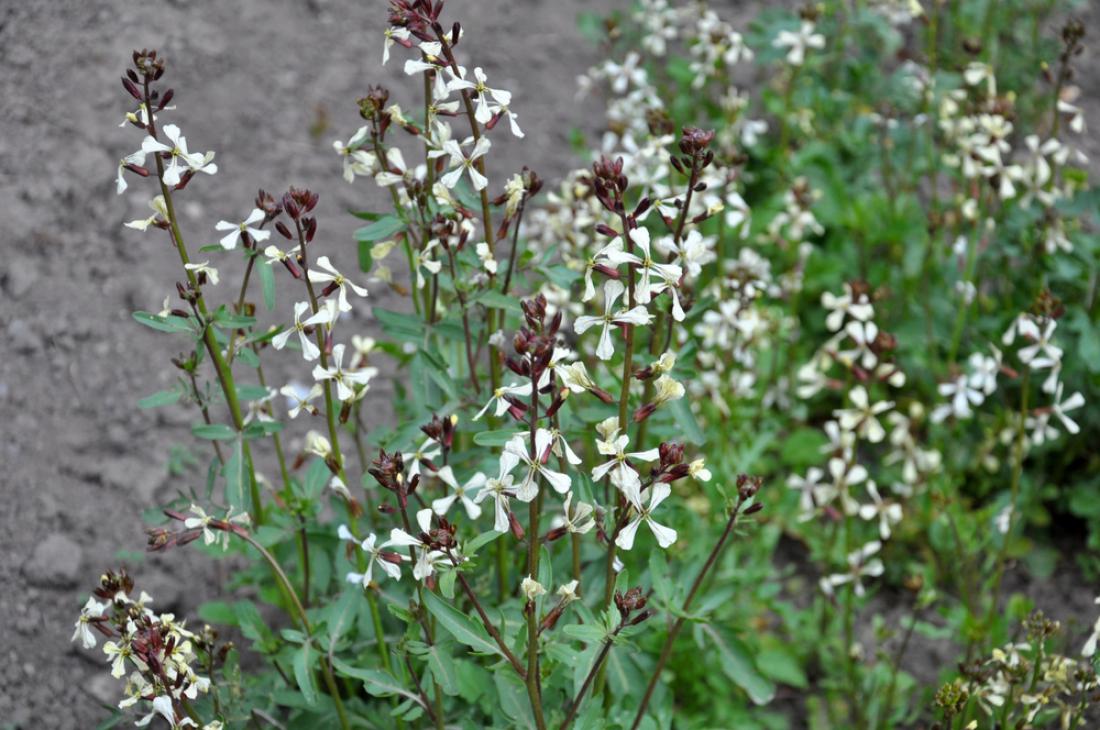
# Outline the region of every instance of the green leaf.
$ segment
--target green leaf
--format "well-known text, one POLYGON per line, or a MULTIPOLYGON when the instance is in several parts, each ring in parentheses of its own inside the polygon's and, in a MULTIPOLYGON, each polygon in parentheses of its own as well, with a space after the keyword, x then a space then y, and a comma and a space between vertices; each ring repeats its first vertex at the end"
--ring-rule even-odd
POLYGON ((313 681, 312 666, 312 646, 307 642, 296 652, 293 662, 293 669, 296 681, 306 702, 310 705, 316 704, 318 697, 318 693, 313 681))
POLYGON ((420 698, 415 694, 406 689, 400 682, 389 673, 381 670, 369 669, 354 667, 337 658, 333 658, 333 667, 338 674, 363 681, 367 692, 373 696, 382 697, 397 695, 410 699, 422 706, 420 698))
POLYGON ((200 438, 214 440, 231 440, 237 437, 237 431, 225 424, 204 424, 192 425, 192 433, 195 437, 200 438))
POLYGON ((227 503, 237 510, 245 509, 245 460, 243 455, 242 442, 239 438, 233 445, 232 453, 225 463, 222 471, 225 482, 225 499, 227 503))
POLYGON ((425 606, 428 610, 446 630, 460 642, 480 653, 498 655, 502 655, 500 649, 492 640, 483 627, 467 615, 461 612, 430 591, 423 594, 425 606))
POLYGON ((712 625, 700 623, 695 625, 695 637, 697 643, 703 651, 717 650, 722 670, 731 680, 744 690, 755 704, 764 705, 771 701, 776 691, 775 684, 762 675, 752 658, 748 647, 739 639, 731 634, 721 633, 712 625))
POLYGON ((444 597, 450 600, 454 598, 454 592, 457 575, 457 570, 452 569, 445 571, 441 571, 441 576, 439 582, 439 588, 444 597))
POLYGON ((696 445, 702 445, 706 442, 706 438, 690 408, 690 398, 681 398, 669 404, 670 410, 686 441, 696 445))
POLYGON ((443 655, 442 650, 439 645, 434 645, 428 648, 427 657, 428 663, 434 677, 445 694, 452 696, 457 695, 459 691, 458 676, 455 662, 452 657, 443 655))
POLYGON ((499 447, 505 445, 509 440, 520 432, 513 430, 492 430, 479 432, 473 436, 474 443, 481 446, 494 447, 499 447))
POLYGON ((373 246, 371 242, 367 241, 358 241, 358 261, 361 272, 368 273, 371 271, 373 264, 372 250, 373 246))
POLYGON ((493 530, 482 533, 465 544, 464 553, 470 555, 476 554, 481 548, 495 540, 504 534, 493 530))
POLYGON ((477 303, 487 307, 492 308, 512 311, 518 313, 522 312, 519 299, 514 297, 504 295, 495 290, 486 290, 469 299, 471 303, 477 303))
POLYGON ((360 242, 374 242, 389 238, 402 231, 406 228, 405 222, 396 216, 389 215, 380 218, 372 223, 355 231, 355 239, 360 242))
POLYGON ((607 638, 607 634, 602 626, 590 624, 571 624, 563 628, 564 633, 571 637, 587 643, 599 643, 607 638))
POLYGON ((260 276, 264 301, 265 305, 268 310, 274 310, 276 303, 276 286, 275 277, 271 262, 265 258, 258 260, 256 265, 260 276))
POLYGON ((194 332, 191 322, 187 319, 171 315, 163 316, 157 315, 141 311, 132 313, 133 318, 139 323, 156 330, 169 333, 194 332))
POLYGON ((179 389, 167 391, 161 391, 145 397, 138 401, 139 408, 146 409, 160 407, 175 403, 182 397, 182 393, 179 389))
POLYGON ((498 671, 494 676, 494 680, 497 690, 501 711, 514 722, 509 727, 524 728, 531 728, 535 727, 534 719, 531 710, 530 702, 523 684, 513 672, 498 671))
POLYGON ((232 606, 236 619, 236 623, 240 628, 243 635, 254 642, 259 643, 264 642, 269 636, 269 631, 263 619, 255 605, 248 601, 238 601, 232 606))

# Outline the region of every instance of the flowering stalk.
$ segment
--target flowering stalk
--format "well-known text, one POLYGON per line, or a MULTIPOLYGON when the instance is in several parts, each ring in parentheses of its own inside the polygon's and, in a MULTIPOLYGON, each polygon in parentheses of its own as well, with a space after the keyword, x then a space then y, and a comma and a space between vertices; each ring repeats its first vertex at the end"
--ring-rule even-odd
POLYGON ((742 513, 747 516, 759 511, 763 508, 763 504, 753 500, 761 485, 759 478, 742 475, 738 477, 738 499, 730 514, 724 530, 695 579, 681 607, 680 614, 673 623, 666 638, 658 660, 639 705, 631 729, 636 730, 642 721, 661 673, 671 654, 674 643, 685 621, 692 604, 708 573, 716 562, 731 535, 739 517, 742 513))
MULTIPOLYGON (((220 384, 232 417, 233 425, 241 442, 242 455, 248 474, 253 525, 263 525, 263 506, 253 464, 250 443, 243 437, 244 419, 231 369, 224 357, 208 320, 208 312, 198 279, 194 271, 187 267, 191 262, 181 233, 170 190, 165 180, 165 168, 159 152, 154 154, 158 182, 164 202, 167 222, 191 289, 194 293, 194 304, 202 322, 204 342, 214 364, 220 384)), ((147 114, 146 131, 152 140, 158 141, 151 87, 155 72, 147 65, 143 75, 143 88, 144 103, 147 114)))

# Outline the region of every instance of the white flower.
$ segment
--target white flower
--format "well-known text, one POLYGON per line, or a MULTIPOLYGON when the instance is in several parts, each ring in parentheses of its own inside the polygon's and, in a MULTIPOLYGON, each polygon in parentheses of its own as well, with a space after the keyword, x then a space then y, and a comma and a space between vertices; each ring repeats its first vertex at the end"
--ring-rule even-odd
POLYGON ((1080 432, 1080 428, 1078 424, 1066 415, 1066 412, 1072 410, 1079 408, 1085 404, 1085 399, 1080 392, 1076 392, 1072 395, 1063 401, 1062 398, 1064 383, 1059 382, 1056 387, 1054 395, 1054 402, 1051 407, 1051 411, 1059 420, 1068 433, 1072 435, 1076 435, 1080 432))
POLYGON ((788 486, 792 489, 798 490, 800 494, 798 521, 803 522, 812 519, 818 507, 828 502, 833 497, 831 486, 820 481, 825 474, 820 468, 811 467, 804 478, 800 476, 793 474, 788 477, 788 486))
POLYGON ((182 722, 177 723, 172 697, 168 695, 161 695, 155 697, 152 701, 152 711, 134 723, 137 726, 143 726, 147 725, 158 715, 167 720, 173 730, 182 727, 185 723, 194 726, 194 722, 187 718, 182 722))
POLYGON ((330 323, 331 319, 330 311, 326 309, 321 309, 316 313, 303 320, 302 316, 310 311, 310 304, 306 302, 297 302, 294 307, 294 325, 288 329, 275 336, 272 340, 272 346, 279 351, 284 348, 290 336, 294 333, 298 334, 304 358, 308 361, 316 360, 320 354, 319 348, 306 332, 307 327, 330 323))
POLYGON ((406 47, 411 47, 411 43, 409 42, 410 32, 407 28, 399 27, 387 27, 384 33, 383 66, 387 63, 389 59, 391 47, 397 42, 406 47))
POLYGON ((332 144, 335 151, 343 157, 343 177, 349 183, 353 182, 356 175, 369 175, 376 164, 376 156, 370 152, 358 148, 368 139, 369 131, 368 126, 361 126, 346 144, 338 140, 334 140, 332 144))
POLYGON ((521 581, 521 590, 527 601, 532 602, 538 597, 547 593, 545 587, 528 575, 521 581))
POLYGON ((712 477, 712 473, 705 465, 705 461, 702 457, 689 463, 689 476, 699 481, 706 482, 710 481, 712 477))
POLYGON ((562 523, 570 534, 586 534, 596 525, 593 517, 594 507, 587 503, 579 501, 574 510, 571 506, 574 492, 570 491, 565 497, 563 508, 564 517, 562 523))
POLYGON ((852 365, 858 361, 863 370, 871 370, 876 366, 878 359, 872 348, 878 335, 878 328, 874 322, 849 321, 845 327, 845 332, 856 346, 852 349, 838 353, 838 360, 847 365, 852 365))
POLYGON ((323 388, 315 382, 308 388, 303 384, 292 382, 281 388, 279 392, 285 397, 287 402, 288 414, 291 418, 295 418, 304 410, 311 414, 316 414, 317 409, 309 402, 323 394, 323 388))
POLYGON ((1041 328, 1034 319, 1029 318, 1018 320, 1018 333, 1023 337, 1030 340, 1031 344, 1020 349, 1018 355, 1022 362, 1029 365, 1033 369, 1040 369, 1053 366, 1062 360, 1063 350, 1052 343, 1051 339, 1057 326, 1057 321, 1053 319, 1047 319, 1041 328))
POLYGON ((515 467, 516 463, 510 455, 507 461, 501 456, 501 472, 498 478, 489 478, 473 500, 477 505, 491 497, 494 501, 494 530, 501 533, 509 532, 508 505, 509 497, 517 496, 513 487, 513 477, 508 471, 515 467))
POLYGON ((876 417, 894 406, 894 401, 884 401, 874 404, 870 403, 869 396, 864 386, 860 385, 852 389, 849 395, 853 408, 836 410, 833 415, 838 421, 841 428, 847 431, 853 431, 858 435, 865 438, 872 443, 879 443, 885 438, 886 432, 876 417))
POLYGON ((145 219, 138 219, 124 223, 124 226, 130 228, 142 231, 146 231, 148 227, 155 224, 159 221, 167 221, 168 217, 167 208, 163 196, 157 195, 147 205, 154 211, 153 215, 145 219))
POLYGON ((861 505, 859 509, 859 516, 863 519, 869 521, 878 518, 880 527, 880 535, 882 540, 888 540, 891 535, 891 527, 901 521, 903 514, 901 506, 896 503, 883 500, 874 482, 869 479, 864 485, 873 503, 861 505))
MULTIPOLYGON (((1094 624, 1092 630, 1081 651, 1082 656, 1087 659, 1092 657, 1096 652, 1098 641, 1100 641, 1100 618, 1098 618, 1094 624)), ((1093 603, 1100 604, 1100 598, 1096 598, 1093 603)))
POLYGON ((401 454, 403 462, 409 467, 408 478, 410 480, 421 473, 421 464, 425 461, 430 462, 430 460, 443 454, 441 448, 429 448, 437 443, 434 439, 428 438, 424 442, 419 448, 414 451, 401 454))
POLYGON ((573 393, 581 393, 599 388, 589 375, 583 361, 576 361, 576 362, 560 365, 556 368, 556 372, 561 380, 563 385, 573 393))
POLYGON ((400 148, 392 147, 386 151, 386 162, 375 176, 376 183, 382 187, 388 187, 403 182, 411 176, 400 148))
POLYGON ((473 420, 479 420, 492 405, 496 402, 495 416, 499 418, 509 409, 510 404, 505 396, 522 397, 530 397, 532 390, 532 384, 529 382, 521 385, 514 383, 496 389, 487 403, 475 416, 473 420))
POLYGON ((75 624, 75 629, 70 641, 75 641, 79 638, 84 649, 91 649, 96 646, 97 640, 89 625, 91 620, 102 617, 109 605, 97 602, 94 597, 89 597, 81 612, 75 624))
MULTIPOLYGON (((209 515, 199 505, 191 504, 189 510, 195 516, 184 519, 184 527, 188 529, 202 529, 204 545, 221 544, 224 551, 228 549, 229 535, 226 531, 215 531, 210 528, 210 524, 215 518, 209 515)), ((224 521, 245 525, 249 524, 249 516, 245 513, 234 515, 231 508, 224 521)))
POLYGON ((451 465, 445 465, 436 472, 435 476, 451 488, 451 493, 444 497, 432 501, 432 508, 436 514, 441 516, 445 515, 456 500, 460 500, 471 520, 475 520, 481 515, 481 509, 469 496, 470 491, 482 489, 487 480, 486 475, 481 472, 475 473, 466 483, 459 485, 455 477, 451 465))
POLYGON ((862 322, 870 320, 874 314, 874 307, 868 300, 865 294, 854 295, 850 284, 844 283, 844 293, 838 297, 829 292, 824 292, 821 299, 822 305, 831 312, 826 318, 826 325, 830 331, 839 331, 843 325, 846 316, 862 322))
MULTIPOLYGON (((632 264, 641 269, 641 276, 635 288, 635 303, 640 304, 647 304, 653 295, 667 287, 676 287, 683 272, 679 265, 657 263, 652 258, 650 234, 647 228, 634 228, 629 233, 630 239, 642 254, 641 256, 625 252, 621 247, 608 248, 606 257, 616 265, 624 263, 632 264), (652 281, 655 275, 660 282, 652 281)), ((682 310, 677 321, 683 321, 682 310)))
POLYGON ((655 448, 640 452, 626 453, 625 448, 630 440, 628 435, 624 434, 612 440, 604 441, 597 441, 597 448, 600 454, 613 457, 608 461, 593 468, 591 476, 594 481, 599 481, 610 473, 611 482, 622 491, 628 499, 639 491, 641 483, 638 473, 629 463, 628 459, 635 459, 640 461, 651 462, 659 458, 659 450, 655 448))
MULTIPOLYGON (((372 581, 374 565, 377 563, 385 573, 395 580, 400 580, 400 565, 388 559, 383 554, 384 548, 396 546, 391 540, 377 544, 376 535, 372 533, 359 543, 346 526, 342 524, 338 529, 338 535, 341 539, 357 544, 368 556, 368 562, 364 573, 348 572, 345 578, 348 582, 357 583, 366 589, 372 581)), ((397 554, 391 552, 390 555, 397 554)))
POLYGON ((475 83, 463 77, 465 70, 459 66, 459 73, 463 75, 458 75, 448 66, 447 71, 451 78, 447 85, 448 90, 469 90, 474 92, 477 96, 475 111, 475 118, 481 125, 488 123, 496 111, 509 105, 511 100, 511 95, 509 91, 490 88, 487 84, 487 77, 481 67, 475 67, 474 71, 475 83), (492 108, 490 104, 495 104, 496 108, 492 108))
POLYGON ((209 265, 209 261, 185 264, 185 269, 191 272, 197 277, 204 274, 211 285, 217 285, 219 282, 219 275, 217 269, 209 265))
POLYGON ((814 23, 807 21, 802 21, 798 31, 791 31, 783 30, 778 33, 772 44, 775 48, 785 48, 789 49, 786 56, 786 61, 793 66, 801 66, 805 58, 806 48, 821 49, 825 47, 825 39, 823 35, 814 32, 815 28, 814 23))
POLYGON ((505 456, 510 455, 515 459, 515 464, 523 463, 527 465, 527 471, 522 481, 516 489, 516 498, 524 502, 531 502, 538 494, 538 476, 540 475, 559 493, 563 494, 569 491, 572 482, 568 475, 549 469, 543 462, 554 438, 549 430, 540 428, 535 432, 534 453, 531 453, 528 437, 524 434, 518 434, 506 443, 502 457, 502 469, 504 468, 505 456))
POLYGON ((865 592, 861 579, 865 577, 876 577, 882 575, 884 571, 884 565, 879 558, 872 558, 881 548, 881 541, 872 541, 849 554, 847 558, 849 573, 831 575, 821 579, 820 586, 827 595, 832 596, 835 588, 848 583, 852 583, 856 596, 863 596, 865 592))
POLYGON ((624 294, 625 288, 621 282, 611 279, 606 282, 604 288, 604 314, 600 316, 582 316, 575 319, 574 328, 577 334, 582 334, 593 326, 603 325, 596 351, 596 356, 603 360, 609 360, 614 353, 614 347, 611 340, 610 331, 611 324, 649 325, 651 316, 644 306, 639 305, 627 310, 615 310, 616 301, 624 294))
POLYGON ((674 400, 678 400, 684 396, 685 390, 683 384, 666 375, 662 375, 654 382, 655 390, 653 399, 649 405, 655 408, 667 402, 674 400))
POLYGON ((123 173, 126 165, 135 165, 139 166, 144 165, 146 154, 145 150, 141 149, 120 159, 117 170, 116 183, 116 193, 120 195, 127 189, 128 185, 123 173))
POLYGON ((579 581, 575 579, 560 586, 556 593, 560 597, 563 604, 567 604, 573 601, 578 600, 577 589, 579 585, 579 581))
POLYGON ((941 422, 951 415, 961 419, 969 418, 972 414, 970 404, 979 405, 985 400, 982 391, 973 388, 967 375, 960 375, 953 380, 942 383, 938 386, 939 393, 946 398, 950 398, 949 404, 939 406, 931 413, 931 420, 936 423, 941 422))
POLYGON ((474 163, 488 152, 491 146, 489 138, 482 135, 477 141, 469 156, 464 155, 458 142, 450 140, 444 143, 443 149, 450 157, 449 163, 451 167, 450 171, 442 176, 440 180, 446 188, 450 189, 456 186, 464 171, 468 173, 472 185, 475 191, 481 191, 487 186, 488 182, 487 178, 479 172, 474 163))
POLYGON ((312 453, 323 459, 327 459, 332 454, 332 448, 330 443, 326 437, 315 430, 311 430, 306 433, 304 449, 307 453, 312 453))
POLYGON ((422 289, 426 284, 427 280, 423 273, 424 270, 433 275, 438 274, 442 268, 442 263, 434 259, 429 255, 432 250, 439 245, 438 239, 431 239, 421 251, 417 252, 416 261, 416 273, 417 277, 416 284, 417 289, 422 289))
POLYGON ((657 523, 652 517, 652 512, 671 494, 671 488, 667 483, 659 482, 640 494, 626 494, 628 501, 636 512, 634 519, 623 527, 615 539, 616 545, 625 551, 630 550, 633 546, 638 527, 644 521, 652 532, 660 547, 666 549, 676 541, 677 533, 674 529, 657 523), (649 499, 649 506, 643 506, 642 502, 647 495, 649 499))
POLYGON ((354 371, 345 371, 342 366, 345 350, 345 345, 341 343, 333 347, 329 368, 323 367, 319 364, 314 367, 312 374, 316 381, 334 380, 337 387, 337 396, 340 401, 345 401, 354 399, 356 395, 355 385, 366 386, 377 373, 377 368, 369 367, 354 371))
POLYGON ((496 275, 498 271, 498 264, 493 255, 492 250, 486 242, 478 242, 475 247, 476 254, 480 260, 484 269, 491 275, 496 275))
MULTIPOLYGON (((410 546, 416 549, 417 559, 413 569, 413 575, 416 580, 423 581, 434 573, 436 564, 447 560, 446 554, 441 551, 431 549, 427 543, 399 528, 393 528, 387 545, 394 546, 410 546)), ((417 512, 416 519, 422 533, 428 533, 431 528, 431 520, 433 512, 429 507, 417 512)))
POLYGON ((331 263, 327 256, 320 256, 316 262, 319 267, 325 271, 317 271, 311 268, 308 274, 309 281, 315 283, 322 283, 331 282, 324 292, 328 292, 333 287, 339 288, 338 303, 339 312, 348 312, 352 309, 347 297, 347 289, 351 289, 355 294, 361 297, 366 297, 368 293, 366 289, 353 283, 341 274, 331 263))
POLYGON ((995 347, 990 347, 994 353, 992 357, 977 353, 973 353, 969 358, 970 372, 968 376, 968 385, 972 388, 980 391, 986 396, 992 395, 996 389, 996 380, 1001 368, 1001 352, 995 347))
POLYGON ((261 208, 254 208, 243 222, 237 223, 221 220, 215 226, 216 230, 229 231, 220 241, 222 248, 227 251, 235 248, 242 234, 247 233, 257 244, 266 240, 271 236, 270 232, 254 227, 266 218, 266 214, 261 208))
POLYGON ((215 153, 192 153, 188 151, 186 140, 177 125, 168 124, 163 129, 165 135, 172 143, 171 147, 148 135, 143 141, 142 150, 147 153, 168 153, 170 158, 162 179, 165 185, 173 187, 179 184, 185 171, 213 174, 217 173, 217 165, 212 162, 215 153))

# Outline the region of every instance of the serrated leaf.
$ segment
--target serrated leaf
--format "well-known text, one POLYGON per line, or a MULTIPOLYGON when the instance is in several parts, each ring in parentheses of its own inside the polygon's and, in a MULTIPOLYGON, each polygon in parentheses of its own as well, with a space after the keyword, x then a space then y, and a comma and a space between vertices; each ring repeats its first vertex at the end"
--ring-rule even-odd
POLYGON ((498 655, 503 654, 481 625, 431 592, 424 592, 423 597, 425 606, 443 628, 460 642, 480 653, 498 655))

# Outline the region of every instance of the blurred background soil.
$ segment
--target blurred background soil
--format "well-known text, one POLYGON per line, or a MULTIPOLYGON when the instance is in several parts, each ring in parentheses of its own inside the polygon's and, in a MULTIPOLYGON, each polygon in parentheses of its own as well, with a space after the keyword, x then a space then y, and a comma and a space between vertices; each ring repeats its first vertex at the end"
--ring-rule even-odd
MULTIPOLYGON (((279 194, 289 185, 308 186, 321 195, 319 245, 342 270, 355 271, 354 209, 381 209, 386 203, 369 182, 346 185, 331 140, 348 138, 361 123, 354 103, 370 83, 384 83, 407 109, 419 98, 401 72, 402 53, 384 70, 379 65, 386 3, 345 0, 59 0, 27 2, 0 0, 0 267, 0 585, 0 728, 92 728, 120 695, 99 651, 85 653, 69 642, 74 618, 101 571, 124 562, 159 610, 187 617, 203 599, 217 595, 229 566, 186 550, 145 557, 142 512, 190 486, 168 475, 168 452, 172 442, 187 442, 205 459, 188 430, 197 413, 182 406, 142 411, 135 401, 172 385, 169 338, 134 323, 132 310, 158 311, 180 275, 178 259, 160 230, 142 234, 121 227, 124 221, 146 217, 152 182, 130 177, 131 190, 116 197, 113 180, 118 159, 138 147, 141 133, 120 123, 131 102, 118 83, 134 48, 157 47, 169 60, 166 85, 175 88, 177 110, 161 117, 181 125, 193 150, 216 150, 219 174, 197 179, 176 198, 191 251, 217 240, 213 225, 219 219, 240 220, 260 187, 279 194)), ((512 91, 526 140, 496 135, 490 168, 501 176, 530 164, 550 185, 578 162, 568 147, 571 129, 597 130, 604 114, 598 100, 575 101, 575 77, 597 60, 596 51, 577 31, 576 14, 626 6, 626 0, 451 0, 447 15, 464 21, 467 65, 483 65, 493 83, 512 91)), ((753 17, 761 4, 729 1, 712 5, 739 27, 753 17)), ((386 372, 374 383, 372 417, 384 422, 392 389, 386 372)), ((309 374, 291 357, 270 375, 276 385, 309 374)), ((395 298, 378 285, 371 288, 371 304, 396 307, 395 298)), ((1075 612, 1083 606, 1054 587, 1051 603, 1075 612)), ((1093 113, 1100 74, 1082 83, 1093 113)), ((360 308, 360 331, 377 331, 360 308)), ((1091 604, 1091 593, 1075 585, 1075 595, 1091 604)), ((235 269, 218 261, 228 283, 235 269)), ((926 667, 935 675, 935 652, 926 667)))

